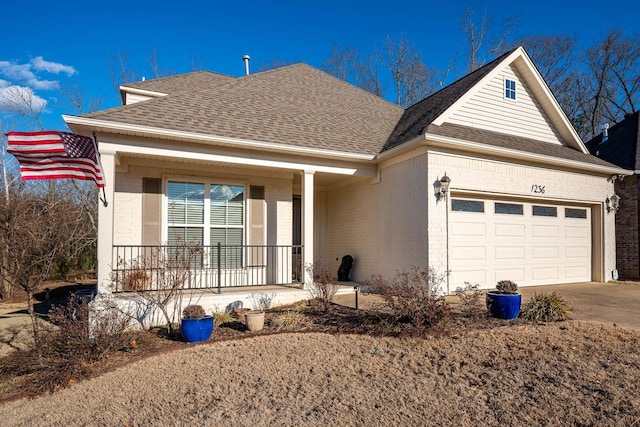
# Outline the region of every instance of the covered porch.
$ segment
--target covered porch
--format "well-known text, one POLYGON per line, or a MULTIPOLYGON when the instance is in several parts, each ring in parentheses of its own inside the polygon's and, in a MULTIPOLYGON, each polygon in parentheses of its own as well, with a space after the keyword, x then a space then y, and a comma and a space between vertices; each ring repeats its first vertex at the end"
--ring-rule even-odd
MULTIPOLYGON (((330 188, 366 178, 375 177, 375 166, 360 159, 321 159, 289 153, 261 153, 259 157, 240 150, 214 150, 190 141, 154 142, 153 146, 143 147, 140 139, 98 134, 99 146, 106 184, 105 193, 108 206, 100 205, 98 221, 98 294, 126 297, 129 292, 143 292, 162 286, 159 275, 169 267, 165 261, 175 255, 178 240, 197 248, 197 254, 190 259, 188 277, 184 287, 186 291, 203 293, 205 300, 218 295, 216 306, 223 307, 221 296, 236 291, 241 298, 277 285, 277 292, 291 294, 281 303, 289 303, 294 290, 303 291, 311 281, 310 272, 305 268, 323 256, 326 246, 319 224, 327 223, 323 211, 318 206, 318 199, 330 188), (213 195, 229 188, 234 190, 233 197, 226 199, 226 221, 220 225, 216 216, 219 202, 213 195), (189 188, 176 192, 173 187, 179 184, 189 188), (237 216, 231 219, 232 210, 237 208, 237 216)), ((295 298, 304 299, 301 293, 295 298)))

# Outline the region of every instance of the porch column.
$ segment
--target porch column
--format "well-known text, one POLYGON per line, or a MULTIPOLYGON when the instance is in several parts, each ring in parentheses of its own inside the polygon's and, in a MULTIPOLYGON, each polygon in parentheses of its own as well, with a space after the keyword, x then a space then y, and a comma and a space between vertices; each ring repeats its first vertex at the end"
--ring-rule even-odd
POLYGON ((104 192, 109 206, 105 207, 102 202, 98 202, 98 219, 97 264, 97 288, 98 294, 107 294, 111 293, 111 270, 113 263, 113 222, 114 194, 115 172, 115 152, 110 151, 106 152, 101 151, 101 161, 105 183, 104 192))
POLYGON ((312 275, 307 271, 306 267, 314 265, 314 177, 315 171, 308 171, 306 169, 302 175, 302 233, 303 255, 304 283, 305 288, 311 286, 313 279, 312 275))

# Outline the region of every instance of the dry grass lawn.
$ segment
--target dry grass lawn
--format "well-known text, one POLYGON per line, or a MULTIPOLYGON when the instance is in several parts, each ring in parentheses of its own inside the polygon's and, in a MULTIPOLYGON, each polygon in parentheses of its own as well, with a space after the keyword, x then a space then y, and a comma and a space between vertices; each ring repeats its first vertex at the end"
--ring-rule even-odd
POLYGON ((375 337, 355 334, 287 333, 203 344, 145 359, 52 394, 0 404, 0 418, 4 426, 130 425, 135 426, 211 425, 215 426, 270 425, 409 425, 506 426, 559 425, 640 426, 640 332, 586 322, 570 321, 546 326, 510 326, 464 332, 450 336, 419 338, 375 337))

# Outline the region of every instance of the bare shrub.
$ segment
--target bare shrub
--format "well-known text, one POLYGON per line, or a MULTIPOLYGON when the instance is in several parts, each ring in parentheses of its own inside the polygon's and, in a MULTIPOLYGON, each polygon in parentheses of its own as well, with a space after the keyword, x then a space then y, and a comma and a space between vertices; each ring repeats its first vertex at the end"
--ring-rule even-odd
POLYGON ((125 275, 123 282, 123 291, 130 292, 135 292, 142 291, 146 290, 150 288, 151 280, 148 272, 140 268, 137 268, 130 272, 125 275))
POLYGON ((500 293, 505 294, 516 294, 518 289, 518 285, 514 282, 510 280, 502 280, 497 283, 496 288, 500 293))
POLYGON ((520 313, 520 318, 531 321, 538 322, 548 322, 563 321, 570 318, 571 312, 567 301, 560 295, 555 292, 549 293, 545 293, 539 294, 535 294, 524 304, 520 313))
POLYGON ((455 293, 460 302, 460 309, 462 314, 468 317, 475 318, 481 317, 481 316, 486 314, 486 305, 484 301, 484 291, 480 290, 478 284, 472 285, 468 282, 465 282, 465 287, 457 287, 455 293))
POLYGON ((303 313, 294 309, 295 310, 289 310, 279 315, 273 320, 273 324, 274 328, 278 331, 283 330, 298 330, 304 323, 306 319, 303 313))
POLYGON ((113 307, 103 308, 97 312, 87 304, 85 299, 72 297, 66 305, 53 307, 49 314, 52 325, 42 326, 37 340, 28 349, 15 351, 8 357, 0 359, 0 373, 10 375, 23 374, 31 374, 29 389, 37 393, 54 390, 65 387, 74 381, 88 378, 94 373, 93 365, 110 354, 127 347, 132 337, 131 333, 126 332, 131 320, 113 307), (20 371, 14 370, 20 365, 20 371))
POLYGON ((384 299, 384 305, 391 311, 398 321, 410 322, 417 326, 435 326, 441 322, 450 315, 450 308, 441 291, 442 278, 432 268, 424 269, 413 266, 407 271, 398 272, 392 280, 387 280, 379 276, 373 276, 372 281, 376 291, 384 299))
POLYGON ((168 333, 171 338, 176 336, 178 318, 181 311, 183 291, 188 284, 192 277, 192 269, 200 263, 203 252, 202 246, 195 243, 189 243, 179 240, 176 245, 153 248, 149 254, 129 261, 122 260, 118 261, 118 269, 114 270, 112 277, 113 283, 122 283, 123 289, 126 285, 150 306, 157 306, 166 321, 168 333))
POLYGON ((253 301, 253 307, 255 310, 262 311, 268 310, 271 306, 273 300, 276 296, 276 292, 269 293, 263 292, 258 293, 252 293, 251 298, 253 301))
POLYGON ((334 275, 324 266, 319 262, 317 262, 312 265, 307 265, 305 268, 309 274, 313 277, 313 282, 308 289, 308 291, 313 299, 317 301, 325 312, 329 311, 335 296, 339 288, 334 275))
POLYGON ((236 319, 230 312, 226 311, 224 312, 213 312, 214 322, 216 326, 220 326, 226 323, 234 322, 236 319))
POLYGON ((200 319, 204 317, 205 317, 205 311, 203 307, 199 305, 188 305, 183 309, 182 314, 183 318, 192 319, 200 319))

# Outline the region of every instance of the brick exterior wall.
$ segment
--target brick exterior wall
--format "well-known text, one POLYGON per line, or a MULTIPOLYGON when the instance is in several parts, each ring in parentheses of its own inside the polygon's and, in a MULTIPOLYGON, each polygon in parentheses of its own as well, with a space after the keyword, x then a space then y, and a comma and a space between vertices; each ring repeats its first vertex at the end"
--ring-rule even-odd
POLYGON ((616 237, 617 267, 620 279, 631 280, 636 280, 640 279, 640 252, 639 229, 639 207, 638 203, 640 190, 638 175, 633 175, 615 183, 615 193, 621 197, 619 210, 616 214, 616 237))

